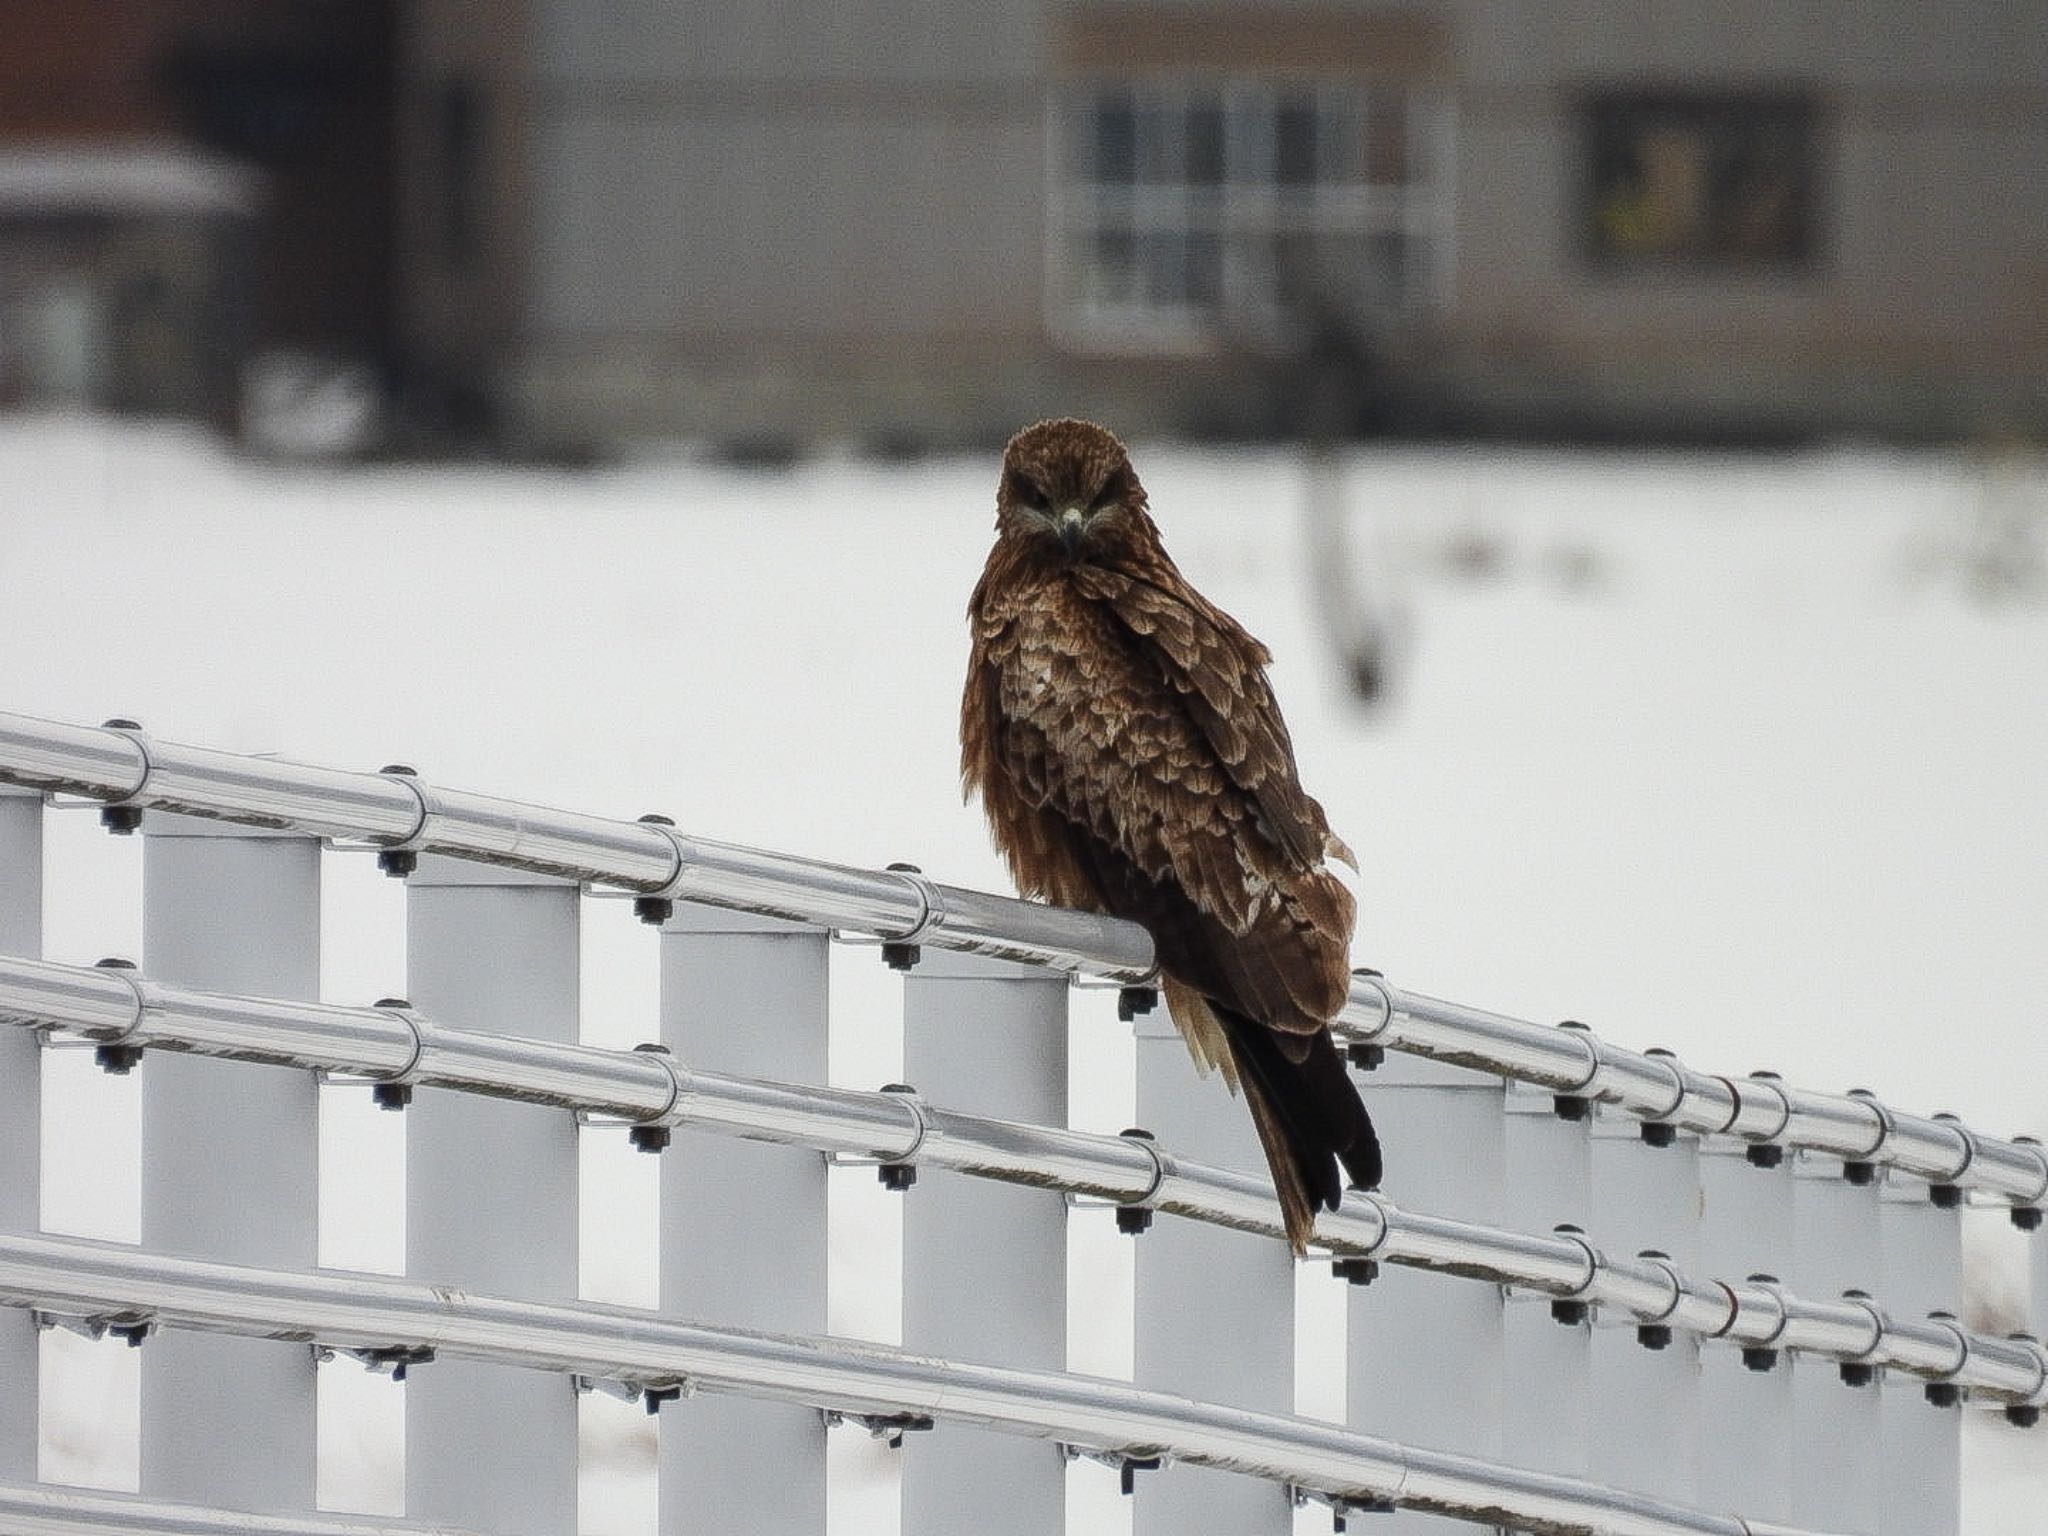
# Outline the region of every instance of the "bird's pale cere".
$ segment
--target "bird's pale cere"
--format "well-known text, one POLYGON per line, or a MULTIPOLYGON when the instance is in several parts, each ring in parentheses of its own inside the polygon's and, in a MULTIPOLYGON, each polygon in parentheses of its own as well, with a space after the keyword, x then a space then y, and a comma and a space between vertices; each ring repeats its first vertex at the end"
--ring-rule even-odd
POLYGON ((1327 1027, 1348 996, 1353 899, 1325 862, 1350 856, 1299 781, 1291 741, 1266 678, 1267 649, 1188 583, 1165 551, 1123 444, 1099 425, 1067 418, 1021 431, 1008 445, 997 487, 996 539, 969 605, 972 645, 961 717, 963 787, 981 795, 995 840, 1025 895, 1133 919, 1152 932, 1169 1009, 1197 1062, 1243 1092, 1273 1176, 1288 1238, 1298 1251, 1309 1239, 1316 1209, 1338 1205, 1344 1181, 1373 1188, 1382 1172, 1377 1137, 1327 1027))

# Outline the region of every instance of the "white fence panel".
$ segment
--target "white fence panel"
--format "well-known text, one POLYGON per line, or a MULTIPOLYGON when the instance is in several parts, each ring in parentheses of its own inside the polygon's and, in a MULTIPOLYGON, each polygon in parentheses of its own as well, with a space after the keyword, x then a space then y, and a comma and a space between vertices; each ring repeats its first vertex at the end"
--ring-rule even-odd
MULTIPOLYGON (((737 1326, 823 1334, 827 1304, 827 1167, 814 1151, 683 1130, 662 1158, 660 1303, 669 1316, 718 1318, 737 1326)), ((826 1082, 828 933, 815 927, 684 903, 664 923, 661 940, 662 1043, 688 1068, 826 1082)), ((827 1512, 825 1423, 815 1409, 731 1396, 678 1400, 660 1410, 660 1529, 771 1536, 824 1530, 827 1512)))
MULTIPOLYGON (((1295 1278, 1287 1245, 1264 1236, 1189 1223, 1156 1221, 1136 1242, 1135 1379, 1143 1387, 1285 1415, 1294 1407, 1295 1278)), ((1180 1155, 1269 1177, 1249 1114, 1215 1078, 1200 1079, 1162 1001, 1136 1020, 1137 1125, 1180 1155)), ((1134 1474, 1135 1536, 1179 1536, 1204 1527, 1252 1536, 1284 1536, 1292 1530, 1293 1510, 1281 1490, 1199 1468, 1172 1465, 1134 1474)))
MULTIPOLYGON (((907 1189, 903 1225, 903 1337, 906 1347, 928 1354, 1057 1372, 1066 1365, 1067 1205, 1060 1190, 1001 1186, 942 1172, 907 1189)), ((932 1104, 1030 1124, 1063 1126, 1067 1120, 1068 985, 1064 977, 1005 961, 928 949, 904 978, 904 1066, 907 1083, 932 1104)), ((1055 1446, 943 1424, 929 1434, 910 1434, 903 1445, 902 1524, 903 1536, 947 1536, 961 1529, 965 1510, 980 1536, 1050 1536, 1065 1525, 1065 1466, 1055 1446)))
MULTIPOLYGON (((1333 1283, 1347 1279, 1347 1423, 1368 1433, 1407 1436, 1443 1449, 1487 1457, 1501 1456, 1504 1406, 1504 1295, 1501 1287, 1480 1283, 1447 1284, 1439 1275, 1367 1261, 1338 1259, 1333 1283)), ((1381 1061, 1360 1084, 1389 1160, 1390 1179, 1408 1205, 1460 1220, 1493 1224, 1500 1220, 1506 1146, 1501 1078, 1398 1054, 1381 1061)), ((1373 1517, 1366 1530, 1391 1536, 1443 1536, 1468 1530, 1463 1523, 1416 1512, 1402 1511, 1373 1517)))
MULTIPOLYGON (((1894 1374, 1883 1382, 1881 1412, 1882 1444, 1883 1536, 1956 1536, 1960 1518, 1961 1427, 1960 1390, 1947 1384, 1922 1382, 1894 1374)), ((1954 1319, 1960 1312, 1961 1265, 1960 1206, 1935 1204, 1929 1183, 1913 1176, 1895 1174, 1885 1182, 1879 1203, 1882 1267, 1877 1295, 1896 1317, 1954 1319)))
MULTIPOLYGON (((151 1251, 272 1268, 311 1270, 317 1261, 318 1080, 304 1071, 157 1052, 140 1062, 142 1133, 141 1239, 151 1251)), ((320 970, 320 843, 311 838, 150 811, 143 820, 144 975, 176 985, 305 1001, 317 1000, 320 970)), ((316 1482, 315 1359, 308 1344, 167 1333, 145 1350, 141 1361, 140 1490, 145 1496, 266 1511, 311 1511, 316 1482)))
MULTIPOLYGON (((429 1284, 571 1303, 578 1293, 577 1124, 572 1111, 422 1087, 407 1112, 407 1274, 429 1284)), ((441 1359, 406 1371, 406 1511, 410 1517, 526 1536, 576 1536, 578 1413, 571 1380, 488 1363, 441 1359)), ((578 1032, 580 892, 572 882, 423 854, 408 881, 408 1000, 429 1017, 502 1035, 572 1043, 578 1032)))
MULTIPOLYGON (((41 1102, 40 1041, 27 1030, 0 1028, 0 1233, 31 1234, 39 1229, 41 1102)), ((0 954, 37 957, 42 949, 42 794, 0 786, 0 954)), ((0 1481, 26 1482, 37 1475, 40 1354, 33 1319, 25 1310, 0 1310, 0 1481)))

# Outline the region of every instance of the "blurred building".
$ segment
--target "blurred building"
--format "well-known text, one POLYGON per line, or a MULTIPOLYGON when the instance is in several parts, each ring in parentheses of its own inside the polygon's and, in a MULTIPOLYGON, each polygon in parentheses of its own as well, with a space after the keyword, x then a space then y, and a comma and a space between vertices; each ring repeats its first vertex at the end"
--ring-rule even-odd
POLYGON ((2048 7, 2001 0, 1685 0, 1439 0, 1169 4, 1122 0, 168 0, 8 0, 0 9, 0 402, 57 398, 232 417, 252 400, 284 404, 318 372, 269 365, 297 358, 373 369, 398 421, 428 439, 474 437, 542 451, 682 433, 768 449, 826 434, 900 448, 991 439, 1046 411, 1094 412, 1132 432, 1228 435, 1450 432, 1762 441, 1852 430, 1921 438, 2048 427, 2048 7))
POLYGON ((847 0, 422 0, 408 48, 404 333, 409 351, 471 382, 520 436, 571 443, 648 433, 842 434, 889 443, 992 437, 1047 410, 1093 411, 1130 429, 1202 433, 1460 429, 1601 436, 1781 438, 1843 429, 1925 437, 2048 423, 2048 7, 1997 0, 1685 0, 1413 0, 1397 5, 847 0))
POLYGON ((266 0, 7 0, 0 8, 0 404, 67 404, 238 421, 249 365, 282 354, 376 370, 389 364, 393 338, 392 149, 397 15, 394 0, 314 0, 282 6, 266 0))

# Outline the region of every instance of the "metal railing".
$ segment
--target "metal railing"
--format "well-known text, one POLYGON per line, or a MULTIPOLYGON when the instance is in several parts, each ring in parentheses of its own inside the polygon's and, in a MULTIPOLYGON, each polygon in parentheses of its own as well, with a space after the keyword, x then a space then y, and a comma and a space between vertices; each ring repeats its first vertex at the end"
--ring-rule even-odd
POLYGON ((155 1255, 83 1241, 0 1237, 0 1303, 133 1328, 155 1326, 289 1340, 380 1356, 403 1354, 418 1367, 443 1356, 546 1371, 657 1392, 729 1391, 811 1406, 900 1431, 953 1422, 1046 1440, 1116 1462, 1156 1464, 1163 1458, 1245 1474, 1323 1498, 1339 1509, 1407 1508, 1545 1533, 1602 1532, 1617 1536, 1800 1536, 1792 1527, 1702 1512, 1587 1482, 1409 1447, 1312 1420, 1198 1402, 1109 1380, 960 1363, 842 1339, 790 1337, 709 1327, 623 1308, 537 1304, 382 1278, 263 1271, 155 1255))
MULTIPOLYGON (((86 728, 0 712, 0 783, 91 797, 120 817, 146 807, 371 844, 399 871, 419 852, 431 852, 626 890, 652 903, 691 901, 865 934, 899 945, 927 945, 1023 961, 1127 983, 1148 981, 1153 963, 1149 937, 1134 924, 939 884, 910 869, 868 871, 694 837, 658 821, 611 820, 433 786, 408 770, 344 772, 160 741, 127 724, 86 728)), ((1541 1086, 1567 1098, 1606 1103, 1653 1126, 1735 1137, 1768 1152, 1794 1148, 1839 1156, 1852 1180, 1888 1166, 1925 1180, 1939 1203, 1973 1192, 2009 1202, 2031 1226, 2048 1196, 2048 1152, 2035 1142, 1979 1134, 1953 1119, 1903 1113, 1864 1093, 1831 1094, 1790 1087, 1767 1076, 1725 1077, 1698 1072, 1666 1054, 1628 1050, 1582 1030, 1547 1027, 1405 991, 1378 976, 1361 975, 1336 1025, 1339 1035, 1359 1045, 1387 1047, 1541 1086)))
MULTIPOLYGON (((399 1005, 359 1008, 224 995, 161 985, 127 969, 75 967, 0 956, 0 1024, 74 1031, 124 1068, 149 1047, 366 1079, 388 1098, 394 1088, 438 1087, 563 1108, 633 1126, 646 1146, 662 1145, 646 1133, 689 1127, 890 1165, 937 1168, 1276 1237, 1285 1232, 1269 1184, 1259 1177, 1184 1159, 1150 1138, 1104 1136, 963 1114, 901 1092, 872 1092, 762 1080, 694 1069, 664 1052, 623 1051, 452 1028, 399 1005)), ((1334 1254, 1488 1281, 1614 1312, 1647 1329, 1680 1332, 1741 1347, 1819 1356, 1868 1372, 1885 1368, 1970 1392, 1974 1400, 2030 1415, 2048 1404, 2048 1351, 2032 1339, 1997 1339, 1963 1330, 1951 1320, 1906 1321, 1888 1316, 1880 1298, 1809 1299, 1771 1281, 1695 1279, 1663 1255, 1611 1258, 1581 1236, 1518 1232, 1402 1210, 1383 1194, 1351 1191, 1338 1211, 1319 1213, 1315 1240, 1334 1254)))

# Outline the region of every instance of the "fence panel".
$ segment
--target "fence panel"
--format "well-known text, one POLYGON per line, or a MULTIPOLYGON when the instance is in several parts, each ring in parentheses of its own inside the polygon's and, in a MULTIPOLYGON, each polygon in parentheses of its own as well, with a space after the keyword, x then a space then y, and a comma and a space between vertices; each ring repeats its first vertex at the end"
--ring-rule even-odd
MULTIPOLYGON (((1493 1458, 1502 1452, 1504 1298, 1500 1286, 1453 1281, 1417 1270, 1386 1265, 1375 1277, 1357 1263, 1338 1262, 1339 1278, 1348 1277, 1347 1423, 1370 1434, 1413 1437, 1444 1449, 1493 1458)), ((1413 1057, 1391 1056, 1360 1082, 1389 1159, 1390 1178, 1405 1205, 1463 1221, 1498 1222, 1505 1154, 1503 1122, 1504 1085, 1499 1078, 1413 1057)), ((1448 1536, 1469 1527, 1442 1517, 1403 1511, 1375 1518, 1368 1529, 1392 1536, 1448 1536)))
MULTIPOLYGON (((1538 1295, 1518 1293, 1511 1295, 1504 1318, 1505 1395, 1502 1455, 1511 1464, 1569 1476, 1585 1476, 1591 1460, 1591 1328, 1588 1314, 1538 1295)), ((1590 1202, 1590 1114, 1571 1120, 1559 1115, 1553 1093, 1513 1082, 1507 1087, 1503 1123, 1505 1158, 1501 1194, 1504 1210, 1515 1213, 1515 1224, 1531 1231, 1566 1226, 1581 1234, 1588 1230, 1590 1202)))
MULTIPOLYGON (((1059 1191, 994 1186, 943 1172, 907 1191, 903 1243, 903 1338, 911 1350, 1028 1369, 1059 1371, 1066 1363, 1067 1204, 1059 1191)), ((1041 969, 965 954, 928 951, 904 979, 904 1064, 906 1080, 934 1104, 1029 1123, 1061 1127, 1067 1121, 1067 983, 1041 969)), ((912 1435, 903 1446, 902 1523, 903 1536, 951 1536, 969 1508, 981 1536, 1047 1536, 1064 1528, 1066 1470, 1054 1446, 946 1425, 931 1435, 912 1435)))
MULTIPOLYGON (((1293 1411, 1294 1275, 1289 1249, 1268 1237, 1174 1221, 1157 1221, 1136 1242, 1135 1378, 1141 1386, 1268 1412, 1293 1411)), ((1137 1123, 1181 1156, 1268 1176, 1249 1114, 1216 1077, 1200 1078, 1162 1003, 1136 1020, 1137 1123)), ((1294 1518, 1286 1499, 1273 1488, 1200 1468, 1170 1465, 1159 1472, 1136 1474, 1135 1536, 1180 1536, 1206 1527, 1251 1536, 1287 1536, 1294 1518)))
MULTIPOLYGON (((426 1283, 567 1303, 577 1297, 577 1124, 572 1111, 422 1087, 407 1114, 407 1275, 426 1283)), ((578 1031, 580 891, 572 882, 423 854, 408 882, 408 999, 430 1018, 500 1034, 572 1042, 578 1031)), ((577 1409, 569 1378, 468 1361, 438 1361, 409 1369, 406 1376, 406 1513, 411 1517, 527 1536, 575 1536, 577 1520, 577 1409)))
MULTIPOLYGON (((822 1334, 827 1308, 827 1168, 817 1152, 684 1130, 662 1160, 660 1302, 670 1316, 721 1319, 737 1326, 822 1334)), ((686 1067, 822 1083, 827 1076, 828 935, 822 928, 680 903, 662 929, 661 946, 662 1041, 686 1067)), ((827 1510, 825 1426, 818 1412, 799 1406, 729 1396, 679 1401, 661 1410, 659 1465, 661 1530, 786 1536, 823 1533, 827 1510)))
MULTIPOLYGON (((1643 1328, 1632 1318, 1595 1315, 1591 1342, 1592 1448, 1589 1471, 1597 1479, 1681 1502, 1696 1502, 1706 1490, 1699 1475, 1701 1342, 1685 1330, 1643 1328)), ((1665 1255, 1683 1272, 1699 1271, 1699 1138, 1688 1134, 1654 1135, 1660 1145, 1646 1145, 1638 1120, 1602 1108, 1592 1125, 1589 1236, 1607 1254, 1620 1258, 1652 1251, 1665 1255)))
MULTIPOLYGON (((1717 1428, 1702 1451, 1702 1485, 1722 1491, 1731 1504, 1764 1519, 1788 1520, 1794 1479, 1791 1372, 1767 1350, 1703 1349, 1701 1414, 1717 1428)), ((1793 1251, 1793 1180, 1788 1167, 1757 1165, 1742 1144, 1727 1137, 1709 1138, 1701 1148, 1701 1261, 1708 1273, 1735 1279, 1778 1274, 1793 1251)))
MULTIPOLYGON (((1796 1476, 1791 1517, 1803 1523, 1829 1522, 1851 1530, 1879 1532, 1884 1521, 1881 1393, 1877 1381, 1852 1364, 1847 1370, 1826 1360, 1802 1359, 1793 1364, 1796 1476)), ((1842 1159, 1801 1153, 1795 1166, 1795 1249, 1786 1278, 1798 1293, 1816 1298, 1837 1296, 1851 1290, 1881 1295, 1883 1278, 1879 1191, 1875 1180, 1859 1185, 1845 1177, 1842 1159)))
MULTIPOLYGON (((141 1238, 151 1251, 283 1269, 310 1270, 317 1261, 318 1082, 310 1072, 155 1052, 140 1062, 142 1134, 141 1238)), ((317 1000, 320 968, 320 845, 314 838, 150 811, 143 820, 144 973, 155 982, 306 1001, 317 1000)), ((169 1331, 151 1340, 141 1359, 140 1490, 146 1496, 275 1512, 312 1510, 316 1480, 315 1361, 307 1344, 224 1338, 169 1331)))
MULTIPOLYGON (((1934 1384, 1888 1372, 1881 1386, 1883 1536, 1954 1536, 1959 1529, 1961 1409, 1934 1384)), ((1912 1175, 1895 1174, 1884 1182, 1879 1203, 1882 1279, 1878 1294, 1896 1318, 1917 1320, 1935 1312, 1952 1319, 1960 1312, 1961 1246, 1959 1206, 1940 1207, 1931 1200, 1929 1183, 1912 1175)))
MULTIPOLYGON (((39 1226, 41 1103, 40 1043, 30 1031, 0 1027, 0 1233, 33 1234, 39 1226)), ((0 954, 37 958, 42 948, 42 795, 0 786, 0 954)), ((33 1319, 26 1311, 0 1311, 0 1480, 29 1481, 37 1475, 39 1352, 33 1319)))

